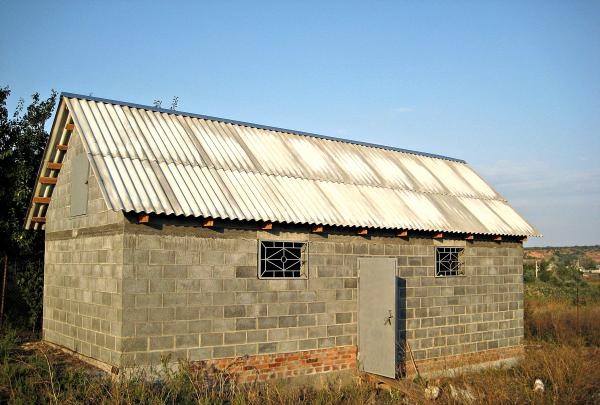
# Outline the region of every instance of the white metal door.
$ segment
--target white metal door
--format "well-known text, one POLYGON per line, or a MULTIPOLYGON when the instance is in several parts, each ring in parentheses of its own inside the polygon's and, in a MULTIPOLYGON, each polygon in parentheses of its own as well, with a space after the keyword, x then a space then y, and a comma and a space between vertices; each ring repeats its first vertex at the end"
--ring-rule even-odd
POLYGON ((359 334, 359 367, 367 372, 392 378, 396 377, 396 258, 389 258, 364 257, 359 259, 359 310, 358 314, 359 334))

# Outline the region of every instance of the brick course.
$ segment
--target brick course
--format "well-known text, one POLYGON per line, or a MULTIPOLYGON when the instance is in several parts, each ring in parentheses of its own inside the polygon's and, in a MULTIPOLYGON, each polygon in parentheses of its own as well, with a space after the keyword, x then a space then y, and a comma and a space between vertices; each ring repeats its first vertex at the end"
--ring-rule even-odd
POLYGON ((311 375, 333 371, 351 370, 356 369, 356 346, 341 346, 333 348, 303 351, 299 352, 268 354, 200 361, 197 367, 204 367, 232 375, 239 382, 265 381, 275 379, 311 375))

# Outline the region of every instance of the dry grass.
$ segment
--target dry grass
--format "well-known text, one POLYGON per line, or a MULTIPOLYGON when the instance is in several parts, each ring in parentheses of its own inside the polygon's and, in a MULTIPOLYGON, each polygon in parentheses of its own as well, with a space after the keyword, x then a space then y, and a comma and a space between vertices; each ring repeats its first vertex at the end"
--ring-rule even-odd
POLYGON ((148 378, 143 372, 112 381, 104 375, 57 352, 38 344, 34 352, 14 354, 9 370, 5 366, 0 377, 0 402, 14 403, 65 404, 301 404, 418 404, 434 403, 425 398, 424 391, 428 383, 440 386, 442 393, 436 404, 469 403, 463 398, 458 400, 451 395, 451 384, 457 391, 466 390, 473 398, 471 404, 600 404, 600 349, 596 347, 558 345, 550 343, 541 343, 528 347, 525 357, 519 366, 511 369, 494 369, 452 378, 432 380, 404 380, 391 390, 382 389, 365 382, 344 385, 334 378, 319 389, 311 386, 277 382, 261 385, 244 385, 228 384, 225 376, 211 373, 183 364, 179 372, 164 372, 159 380, 148 378), (545 382, 546 390, 543 394, 532 392, 533 381, 538 378, 545 382))
POLYGON ((572 345, 577 344, 600 346, 600 305, 593 305, 577 306, 563 302, 553 302, 527 301, 525 307, 525 333, 527 339, 540 339, 552 342, 572 345))
POLYGON ((579 308, 579 320, 577 324, 577 308, 567 303, 534 301, 526 304, 526 333, 528 337, 525 356, 517 367, 509 369, 492 369, 451 378, 403 380, 390 389, 385 389, 356 378, 352 384, 344 384, 334 377, 320 387, 282 382, 273 382, 261 385, 238 385, 228 374, 183 363, 178 372, 162 371, 159 379, 150 377, 143 371, 113 380, 97 370, 59 351, 40 344, 15 346, 15 336, 5 335, 0 340, 0 403, 25 404, 271 404, 460 404, 600 404, 600 307, 591 305, 579 308), (425 398, 427 384, 441 387, 441 395, 435 402, 425 398), (533 392, 533 382, 539 378, 545 383, 545 393, 533 392), (453 388, 458 395, 452 395, 453 388))
MULTIPOLYGON (((598 348, 588 348, 580 346, 571 346, 547 344, 527 348, 525 357, 521 362, 519 366, 512 369, 493 369, 474 374, 461 376, 444 382, 445 392, 449 391, 448 386, 452 383, 459 387, 469 387, 476 399, 476 403, 481 404, 594 404, 600 403, 600 352, 598 348), (541 379, 545 385, 546 390, 542 395, 533 391, 533 383, 537 378, 541 379)), ((454 403, 451 397, 445 395, 441 403, 454 403)))

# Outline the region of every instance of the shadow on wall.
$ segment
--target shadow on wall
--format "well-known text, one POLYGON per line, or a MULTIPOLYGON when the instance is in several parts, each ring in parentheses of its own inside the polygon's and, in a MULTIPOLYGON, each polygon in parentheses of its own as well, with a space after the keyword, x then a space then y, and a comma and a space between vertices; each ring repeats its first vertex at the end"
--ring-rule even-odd
POLYGON ((396 371, 397 377, 403 378, 406 374, 407 347, 406 340, 407 335, 406 330, 406 280, 396 276, 396 358, 396 371))

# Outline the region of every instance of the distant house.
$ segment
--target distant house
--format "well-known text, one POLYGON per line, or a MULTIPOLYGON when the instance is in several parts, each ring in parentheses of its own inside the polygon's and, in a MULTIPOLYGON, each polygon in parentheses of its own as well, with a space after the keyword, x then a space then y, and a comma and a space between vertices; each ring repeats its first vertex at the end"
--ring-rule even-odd
POLYGON ((156 364, 167 355, 224 367, 237 357, 246 356, 234 369, 241 379, 284 377, 356 368, 390 377, 415 373, 411 352, 420 372, 511 358, 519 355, 523 337, 522 239, 538 233, 462 160, 412 151, 78 95, 62 94, 27 218, 27 229, 45 229, 46 243, 43 330, 45 340, 115 369, 156 364))

